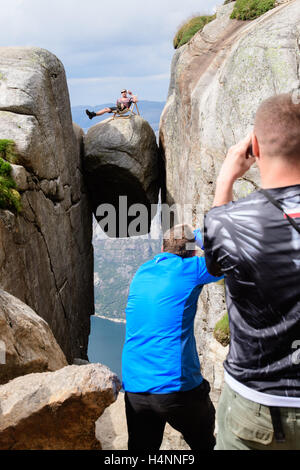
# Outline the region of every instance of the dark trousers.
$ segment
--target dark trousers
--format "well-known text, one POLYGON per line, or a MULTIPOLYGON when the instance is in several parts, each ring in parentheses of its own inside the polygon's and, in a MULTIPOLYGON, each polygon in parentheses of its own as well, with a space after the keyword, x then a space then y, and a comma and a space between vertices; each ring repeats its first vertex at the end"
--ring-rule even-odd
POLYGON ((166 394, 132 393, 126 392, 125 397, 126 412, 128 432, 128 450, 137 451, 158 451, 162 442, 165 425, 168 423, 175 429, 180 432, 187 443, 193 451, 208 450, 213 450, 215 443, 214 431, 215 423, 215 409, 210 399, 209 395, 210 387, 208 382, 204 380, 201 385, 194 389, 186 392, 177 392, 166 394))

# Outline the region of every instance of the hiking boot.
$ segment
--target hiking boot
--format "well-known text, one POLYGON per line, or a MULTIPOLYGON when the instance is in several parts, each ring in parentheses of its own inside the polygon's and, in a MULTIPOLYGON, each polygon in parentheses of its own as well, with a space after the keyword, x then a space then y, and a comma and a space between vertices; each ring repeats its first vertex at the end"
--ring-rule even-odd
POLYGON ((96 113, 95 112, 91 112, 88 110, 86 110, 86 113, 89 118, 90 119, 91 119, 96 116, 96 113))

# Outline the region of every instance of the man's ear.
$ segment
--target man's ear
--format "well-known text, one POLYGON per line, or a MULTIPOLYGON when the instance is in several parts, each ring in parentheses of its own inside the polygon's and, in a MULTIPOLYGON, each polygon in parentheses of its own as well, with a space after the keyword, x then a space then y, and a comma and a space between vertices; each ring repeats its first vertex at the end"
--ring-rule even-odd
POLYGON ((161 246, 161 252, 164 252, 163 243, 161 246))
POLYGON ((255 134, 253 132, 252 137, 252 142, 253 156, 260 158, 260 150, 257 138, 255 134))

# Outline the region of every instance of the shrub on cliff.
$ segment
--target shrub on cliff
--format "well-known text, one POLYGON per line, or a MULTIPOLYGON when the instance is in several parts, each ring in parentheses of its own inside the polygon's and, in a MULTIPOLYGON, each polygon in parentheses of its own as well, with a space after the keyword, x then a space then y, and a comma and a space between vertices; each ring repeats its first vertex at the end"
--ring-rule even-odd
MULTIPOLYGON (((21 204, 20 195, 16 189, 16 185, 15 182, 11 176, 11 172, 12 168, 9 162, 5 160, 0 156, 0 209, 7 209, 14 210, 18 212, 21 210, 21 204)), ((13 141, 0 140, 0 155, 5 155, 6 157, 7 143, 13 141)), ((13 147, 7 146, 11 148, 13 147)))
POLYGON ((173 42, 174 48, 176 49, 187 43, 197 32, 203 29, 205 25, 216 18, 216 15, 209 16, 195 16, 186 22, 180 27, 175 36, 173 42))
POLYGON ((216 340, 224 346, 224 347, 228 345, 230 341, 230 337, 229 320, 227 312, 215 326, 213 334, 216 340))
POLYGON ((245 20, 251 20, 257 18, 271 9, 275 7, 275 0, 237 0, 232 13, 231 16, 232 19, 245 20))
POLYGON ((16 163, 17 158, 15 150, 15 144, 13 140, 5 139, 0 139, 0 157, 12 163, 16 163))

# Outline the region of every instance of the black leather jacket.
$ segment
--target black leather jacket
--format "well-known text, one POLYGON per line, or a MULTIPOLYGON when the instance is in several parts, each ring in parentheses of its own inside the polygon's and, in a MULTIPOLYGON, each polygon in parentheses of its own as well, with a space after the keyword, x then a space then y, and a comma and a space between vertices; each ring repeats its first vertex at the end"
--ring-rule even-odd
MULTIPOLYGON (((300 397, 300 351, 296 351, 300 344, 300 235, 284 216, 282 212, 271 204, 259 190, 244 199, 211 209, 205 218, 205 229, 204 244, 206 261, 209 272, 215 276, 225 274, 226 296, 230 324, 231 340, 229 353, 224 365, 226 371, 237 380, 247 386, 258 391, 274 395, 300 397)), ((300 185, 268 190, 273 197, 281 203, 285 211, 300 225, 300 185)))

